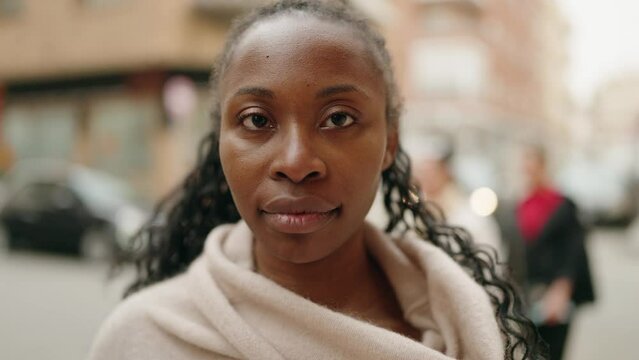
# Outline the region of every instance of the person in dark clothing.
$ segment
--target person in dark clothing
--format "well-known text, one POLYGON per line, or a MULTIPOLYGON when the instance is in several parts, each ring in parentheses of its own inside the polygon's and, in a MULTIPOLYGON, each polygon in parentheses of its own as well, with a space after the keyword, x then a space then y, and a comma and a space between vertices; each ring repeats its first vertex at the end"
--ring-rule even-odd
POLYGON ((518 204, 516 213, 518 230, 523 242, 524 254, 526 265, 526 290, 529 302, 531 319, 537 324, 541 337, 548 343, 551 360, 558 360, 562 358, 575 307, 584 303, 594 301, 594 293, 584 241, 586 236, 586 230, 579 220, 577 207, 572 201, 552 186, 547 176, 545 155, 542 148, 531 148, 526 150, 524 157, 524 165, 528 183, 528 192, 525 198, 518 204))

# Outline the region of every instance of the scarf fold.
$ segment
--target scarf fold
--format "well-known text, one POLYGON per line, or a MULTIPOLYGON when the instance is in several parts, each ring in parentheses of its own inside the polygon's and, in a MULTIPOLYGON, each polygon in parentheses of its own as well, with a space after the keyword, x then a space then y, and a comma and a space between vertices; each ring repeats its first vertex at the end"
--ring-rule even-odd
POLYGON ((129 358, 121 352, 95 357, 113 346, 135 347, 136 359, 167 359, 171 358, 198 359, 218 358, 251 359, 412 359, 443 360, 458 359, 487 360, 502 359, 504 352, 502 339, 487 293, 477 284, 443 251, 411 234, 395 240, 367 223, 366 245, 389 279, 408 322, 423 332, 422 342, 418 342, 396 333, 316 304, 282 287, 254 271, 252 257, 253 235, 244 221, 237 224, 218 226, 207 238, 203 254, 195 260, 186 273, 148 288, 128 299, 116 310, 118 321, 110 321, 101 332, 92 359, 129 358), (147 334, 145 339, 135 339, 133 331, 147 334))
POLYGON ((221 227, 213 232, 207 240, 205 255, 194 264, 190 271, 191 289, 197 306, 207 319, 228 341, 242 358, 279 359, 343 359, 446 359, 455 358, 478 359, 494 359, 503 357, 501 338, 489 301, 484 291, 449 257, 436 247, 410 236, 393 241, 371 226, 367 226, 367 246, 387 274, 405 314, 406 320, 423 331, 422 343, 374 325, 331 310, 307 300, 252 271, 252 233, 246 224, 242 222, 237 225, 221 227))

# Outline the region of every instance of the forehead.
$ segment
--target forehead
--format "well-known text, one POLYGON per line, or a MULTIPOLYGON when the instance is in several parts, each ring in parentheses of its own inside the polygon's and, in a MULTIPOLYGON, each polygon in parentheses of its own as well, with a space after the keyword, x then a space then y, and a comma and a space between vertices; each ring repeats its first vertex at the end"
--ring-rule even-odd
POLYGON ((364 40, 354 29, 345 24, 321 19, 309 15, 290 13, 259 22, 249 29, 239 40, 230 59, 229 63, 221 81, 222 91, 238 82, 256 82, 267 81, 271 78, 304 80, 310 83, 340 81, 368 83, 383 87, 383 76, 364 40))

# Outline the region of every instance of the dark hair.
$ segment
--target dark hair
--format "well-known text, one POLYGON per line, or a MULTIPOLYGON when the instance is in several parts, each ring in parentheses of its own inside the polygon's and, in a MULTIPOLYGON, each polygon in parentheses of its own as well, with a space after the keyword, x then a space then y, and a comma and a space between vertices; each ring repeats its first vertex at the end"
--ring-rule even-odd
MULTIPOLYGON (((213 130, 201 142, 196 166, 188 175, 182 184, 159 203, 151 219, 135 238, 136 243, 145 245, 136 260, 137 277, 128 289, 125 296, 149 285, 171 277, 183 271, 202 252, 205 239, 211 230, 220 224, 237 222, 241 218, 234 203, 220 163, 218 143, 220 117, 220 104, 216 93, 219 82, 232 58, 235 46, 246 31, 259 22, 278 16, 298 12, 352 27, 365 43, 386 83, 386 118, 392 126, 397 126, 402 107, 392 70, 391 61, 383 38, 370 28, 366 20, 341 2, 285 0, 255 11, 233 25, 225 47, 214 67, 211 77, 214 104, 212 110, 213 130)), ((538 335, 533 325, 522 313, 522 304, 512 285, 497 273, 494 249, 480 248, 473 245, 470 235, 462 229, 446 225, 441 212, 432 205, 422 201, 418 187, 411 180, 411 166, 408 156, 400 147, 393 163, 382 175, 383 203, 389 216, 386 232, 413 231, 442 249, 464 268, 487 292, 494 307, 497 321, 505 341, 507 360, 519 356, 525 359, 541 359, 538 335)))

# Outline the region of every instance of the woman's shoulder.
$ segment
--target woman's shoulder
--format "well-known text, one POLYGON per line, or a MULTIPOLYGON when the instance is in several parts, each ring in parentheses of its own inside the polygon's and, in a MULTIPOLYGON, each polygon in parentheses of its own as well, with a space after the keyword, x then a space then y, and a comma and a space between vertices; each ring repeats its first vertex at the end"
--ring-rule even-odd
POLYGON ((148 314, 150 309, 160 308, 178 308, 183 306, 189 301, 185 290, 187 286, 186 274, 182 273, 173 277, 149 286, 138 291, 125 298, 113 311, 107 319, 107 323, 112 322, 116 323, 121 322, 128 322, 132 320, 144 321, 149 320, 148 314))
POLYGON ((95 339, 89 356, 90 360, 115 359, 130 360, 137 359, 223 359, 237 357, 237 352, 204 315, 201 306, 196 299, 199 293, 194 275, 201 268, 194 265, 204 265, 199 257, 186 272, 143 289, 122 301, 105 320, 95 339))
POLYGON ((150 286, 139 291, 124 299, 107 317, 101 326, 94 340, 89 359, 111 359, 115 358, 122 359, 147 358, 148 354, 143 353, 154 347, 156 342, 163 336, 162 329, 156 318, 156 313, 171 312, 184 306, 184 310, 188 308, 188 300, 184 295, 185 279, 183 274, 150 286))

